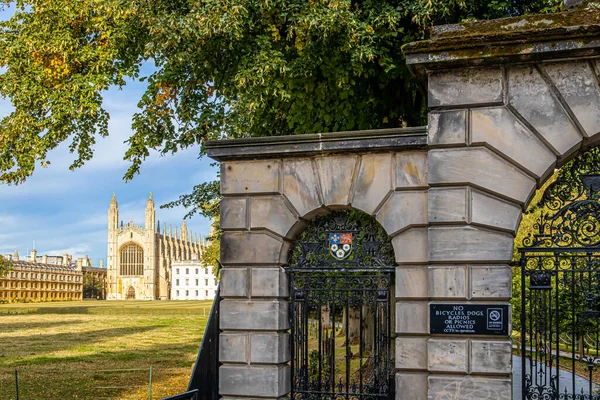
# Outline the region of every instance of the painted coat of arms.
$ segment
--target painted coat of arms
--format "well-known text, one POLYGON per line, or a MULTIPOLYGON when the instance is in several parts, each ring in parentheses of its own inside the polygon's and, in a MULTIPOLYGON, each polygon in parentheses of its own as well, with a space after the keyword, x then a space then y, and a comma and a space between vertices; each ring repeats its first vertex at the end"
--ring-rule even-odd
POLYGON ((351 233, 329 233, 329 249, 332 256, 338 260, 344 260, 351 254, 352 250, 353 234, 351 233))

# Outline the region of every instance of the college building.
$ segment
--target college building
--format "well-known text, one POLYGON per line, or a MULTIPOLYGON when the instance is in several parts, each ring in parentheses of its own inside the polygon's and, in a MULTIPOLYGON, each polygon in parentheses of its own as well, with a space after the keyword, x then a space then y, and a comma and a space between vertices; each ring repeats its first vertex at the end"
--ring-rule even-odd
POLYGON ((218 280, 213 273, 213 267, 204 265, 198 261, 190 260, 192 261, 175 261, 172 265, 172 271, 171 300, 210 300, 214 299, 218 283, 218 280))
POLYGON ((38 258, 36 250, 32 250, 30 256, 24 260, 20 259, 17 251, 12 255, 2 256, 12 261, 12 269, 5 275, 0 277, 0 301, 45 301, 82 300, 83 278, 82 266, 85 259, 80 259, 73 265, 71 255, 55 256, 44 255, 38 258))

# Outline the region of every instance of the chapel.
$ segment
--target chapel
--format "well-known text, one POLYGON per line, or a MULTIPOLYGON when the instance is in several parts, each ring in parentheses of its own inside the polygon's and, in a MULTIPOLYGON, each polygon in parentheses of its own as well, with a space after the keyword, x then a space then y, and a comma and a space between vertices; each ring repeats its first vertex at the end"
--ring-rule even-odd
POLYGON ((171 276, 171 264, 176 261, 197 260, 201 253, 204 245, 199 235, 188 232, 185 220, 180 228, 169 228, 164 224, 161 231, 160 222, 156 222, 156 212, 151 192, 146 204, 144 225, 138 225, 131 221, 125 224, 119 220, 119 210, 115 194, 113 193, 108 212, 108 255, 107 259, 108 275, 108 287, 107 300, 166 300, 170 298, 171 276))

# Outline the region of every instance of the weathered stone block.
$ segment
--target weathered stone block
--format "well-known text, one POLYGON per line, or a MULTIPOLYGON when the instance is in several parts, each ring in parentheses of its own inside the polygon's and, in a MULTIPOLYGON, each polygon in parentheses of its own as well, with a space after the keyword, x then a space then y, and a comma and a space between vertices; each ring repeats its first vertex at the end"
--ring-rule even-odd
POLYGON ((427 191, 403 191, 401 192, 395 192, 390 196, 377 214, 377 219, 389 235, 394 235, 398 232, 412 226, 427 225, 427 191))
POLYGON ((250 336, 251 349, 250 354, 250 361, 253 363, 267 363, 278 364, 288 362, 290 359, 290 350, 289 345, 290 341, 289 334, 285 333, 251 333, 250 336))
POLYGON ((492 103, 501 103, 503 99, 504 88, 503 87, 503 74, 501 68, 468 68, 458 70, 430 73, 428 83, 428 107, 451 106, 481 104, 492 103))
POLYGON ((429 292, 431 298, 455 298, 466 299, 467 297, 468 275, 466 266, 433 266, 429 268, 429 292))
POLYGON ((476 340, 471 340, 470 359, 471 372, 478 373, 502 373, 509 374, 512 370, 512 342, 508 340, 492 341, 476 340))
POLYGON ((247 228, 247 206, 246 208, 247 198, 222 198, 220 205, 220 227, 224 230, 241 230, 247 228))
POLYGON ((428 228, 410 228, 410 229, 399 234, 392 239, 396 260, 396 262, 400 264, 421 263, 426 263, 428 260, 428 228))
POLYGON ((423 151, 412 151, 408 152, 396 153, 396 189, 411 188, 425 188, 428 186, 427 153, 423 151))
POLYGON ((450 399, 454 400, 465 399, 481 399, 512 400, 512 384, 510 379, 480 377, 476 378, 465 376, 454 375, 450 376, 444 375, 430 375, 428 379, 429 387, 428 400, 450 399))
POLYGON ((471 193, 472 212, 471 213, 472 223, 478 224, 491 227, 504 229, 516 232, 522 216, 522 208, 516 204, 503 200, 497 198, 493 196, 472 188, 471 193))
POLYGON ((512 296, 512 272, 511 267, 504 265, 496 266, 471 266, 471 295, 472 299, 488 299, 492 298, 499 299, 510 299, 512 296))
POLYGON ((444 372, 467 372, 468 362, 468 345, 467 340, 430 339, 428 341, 428 367, 429 371, 444 372))
POLYGON ((456 188, 431 188, 428 193, 428 219, 430 223, 467 223, 469 218, 468 195, 468 188, 464 187, 456 188))
POLYGON ((219 362, 245 363, 248 362, 247 356, 248 352, 248 334, 244 333, 221 333, 219 337, 219 362))
POLYGON ((532 66, 519 66, 509 68, 509 104, 536 129, 557 152, 562 155, 567 154, 581 142, 582 137, 549 87, 537 70, 532 66))
POLYGON ((229 268, 223 268, 220 273, 221 277, 220 284, 220 292, 222 297, 248 297, 248 272, 247 268, 229 268))
POLYGON ((584 130, 584 134, 590 137, 600 132, 600 90, 595 72, 587 61, 581 61, 579 62, 569 62, 548 64, 544 64, 543 67, 552 80, 554 84, 580 123, 584 130))
POLYGON ((427 370, 427 337, 418 337, 414 338, 408 337, 398 337, 396 340, 396 358, 395 365, 397 369, 422 370, 427 370))
POLYGON ((471 226, 463 226, 459 227, 429 227, 429 261, 510 261, 512 257, 513 241, 513 236, 507 233, 497 232, 471 226))
POLYGON ((250 198, 249 204, 250 212, 250 225, 251 229, 267 229, 275 233, 284 237, 293 237, 294 232, 293 228, 297 221, 297 218, 284 202, 283 197, 279 196, 274 197, 256 197, 250 198))
POLYGON ((301 217, 307 216, 314 210, 321 206, 321 195, 319 187, 318 178, 313 162, 309 159, 302 159, 300 160, 285 160, 283 166, 283 192, 285 196, 294 207, 301 217))
POLYGON ((510 163, 485 148, 480 147, 476 148, 432 150, 429 153, 429 184, 451 184, 458 185, 470 183, 513 199, 522 204, 526 203, 536 187, 535 180, 510 163))
POLYGON ((481 144, 485 143, 499 151, 539 178, 548 174, 552 169, 556 160, 554 153, 514 117, 514 115, 505 108, 476 109, 471 111, 471 130, 472 144, 481 144))
POLYGON ((252 280, 251 287, 252 288, 251 295, 254 297, 285 297, 289 296, 289 287, 287 275, 283 269, 278 267, 276 268, 256 267, 258 268, 252 268, 251 273, 252 280))
POLYGON ((337 205, 345 206, 349 204, 350 200, 350 191, 358 158, 353 156, 336 156, 334 157, 321 157, 316 160, 322 187, 324 204, 328 206, 337 205))
POLYGON ((263 193, 268 194, 272 193, 274 194, 279 193, 280 165, 280 161, 276 160, 267 160, 265 161, 247 161, 225 162, 221 164, 221 193, 225 195, 230 194, 263 193))
POLYGON ((362 156, 359 169, 354 187, 354 191, 352 199, 352 206, 368 214, 373 214, 378 208, 383 200, 392 189, 392 154, 388 153, 379 153, 377 154, 369 154, 362 156))
POLYGON ((396 374, 395 380, 396 384, 396 400, 427 400, 427 381, 428 373, 419 373, 401 372, 396 374))
POLYGON ((407 298, 411 299, 418 298, 428 298, 428 270, 426 266, 401 266, 396 268, 395 279, 396 283, 395 288, 396 293, 395 294, 396 298, 407 298))
POLYGON ((289 329, 288 312, 288 302, 283 300, 260 300, 252 301, 223 299, 220 304, 220 329, 225 330, 284 330, 289 329))
POLYGON ((279 264, 280 260, 280 252, 282 248, 282 241, 271 236, 269 234, 256 232, 224 232, 221 237, 221 261, 223 265, 232 264, 279 264))
POLYGON ((219 370, 219 392, 221 395, 238 396, 277 397, 285 395, 291 390, 289 366, 275 365, 246 366, 228 365, 222 365, 219 370))
POLYGON ((413 302, 401 301, 396 303, 396 332, 404 334, 424 334, 428 333, 428 302, 413 302))
POLYGON ((433 112, 429 113, 428 136, 428 142, 430 146, 441 145, 449 145, 462 144, 466 145, 467 141, 467 110, 459 110, 457 111, 449 111, 433 112))

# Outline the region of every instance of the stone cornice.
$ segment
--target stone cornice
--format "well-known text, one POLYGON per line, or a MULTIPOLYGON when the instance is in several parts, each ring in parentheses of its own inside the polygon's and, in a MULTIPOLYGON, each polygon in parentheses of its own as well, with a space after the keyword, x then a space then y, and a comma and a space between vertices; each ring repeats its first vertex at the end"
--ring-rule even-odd
POLYGON ((342 132, 298 135, 262 137, 255 138, 213 141, 208 141, 205 146, 209 157, 219 161, 242 159, 271 158, 306 156, 335 153, 347 153, 389 150, 393 149, 420 148, 427 145, 427 134, 426 127, 417 127, 413 128, 401 128, 342 132))
POLYGON ((406 44, 403 48, 409 68, 416 74, 422 74, 427 70, 498 64, 529 61, 561 59, 576 57, 600 57, 600 10, 592 8, 552 14, 537 15, 463 24, 435 27, 436 35, 430 40, 406 44))

